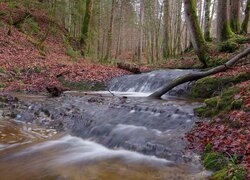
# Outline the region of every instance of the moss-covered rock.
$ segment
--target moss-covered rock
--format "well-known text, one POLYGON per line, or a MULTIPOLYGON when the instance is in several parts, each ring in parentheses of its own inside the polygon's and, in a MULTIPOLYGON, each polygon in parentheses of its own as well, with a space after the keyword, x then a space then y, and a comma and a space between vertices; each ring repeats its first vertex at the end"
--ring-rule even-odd
POLYGON ((238 45, 234 40, 230 39, 231 40, 228 40, 224 42, 220 43, 218 48, 220 52, 227 52, 232 53, 236 51, 239 47, 238 45))
POLYGON ((239 109, 242 107, 243 103, 243 102, 241 99, 237 100, 234 99, 234 97, 240 90, 240 89, 236 87, 232 87, 228 89, 223 91, 220 96, 215 97, 208 99, 207 99, 204 101, 205 105, 201 107, 195 109, 195 113, 200 116, 205 117, 211 117, 216 115, 222 112, 228 111, 234 109, 239 109))
POLYGON ((210 153, 205 153, 204 157, 203 158, 202 164, 203 162, 203 164, 206 169, 214 171, 218 171, 226 167, 227 167, 228 163, 228 159, 221 154, 220 153, 212 152, 208 152, 210 153))
POLYGON ((198 80, 191 89, 191 96, 195 98, 207 98, 209 97, 218 95, 218 91, 219 93, 225 86, 225 85, 230 83, 233 79, 233 77, 227 77, 217 78, 209 77, 205 77, 205 78, 198 80))
POLYGON ((195 82, 194 86, 192 86, 191 91, 191 96, 194 98, 207 98, 219 95, 222 90, 225 89, 229 88, 229 87, 234 85, 245 81, 250 80, 250 72, 241 72, 243 73, 239 73, 237 76, 221 77, 217 78, 211 77, 206 77, 199 80, 195 82))
POLYGON ((247 173, 245 169, 242 167, 238 165, 231 165, 221 170, 216 172, 210 179, 213 180, 245 180, 246 178, 247 173))
POLYGON ((105 90, 105 86, 106 87, 104 83, 102 82, 94 82, 86 81, 74 82, 65 80, 63 77, 58 78, 59 81, 66 87, 67 87, 72 90, 90 91, 98 91, 105 90))

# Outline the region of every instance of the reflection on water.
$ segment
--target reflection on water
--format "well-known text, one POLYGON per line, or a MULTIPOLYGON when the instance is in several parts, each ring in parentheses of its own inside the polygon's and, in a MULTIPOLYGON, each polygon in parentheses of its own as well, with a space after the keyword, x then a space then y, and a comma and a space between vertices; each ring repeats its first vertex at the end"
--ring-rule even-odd
POLYGON ((35 126, 37 125, 17 122, 13 120, 7 119, 1 119, 0 117, 0 150, 3 150, 7 148, 24 144, 30 143, 34 141, 42 140, 46 138, 50 137, 56 134, 57 133, 55 130, 51 129, 45 129, 35 126))
POLYGON ((17 149, 17 151, 12 151, 8 154, 4 153, 4 151, 0 151, 0 167, 1 177, 4 179, 18 179, 22 180, 33 179, 72 179, 76 180, 87 179, 85 180, 93 179, 108 180, 117 179, 193 179, 205 177, 205 174, 201 175, 197 169, 192 169, 187 166, 182 165, 182 166, 175 165, 171 162, 164 159, 157 158, 153 156, 147 156, 134 152, 123 150, 112 150, 93 142, 74 137, 68 135, 61 138, 40 143, 33 143, 32 145, 17 149))

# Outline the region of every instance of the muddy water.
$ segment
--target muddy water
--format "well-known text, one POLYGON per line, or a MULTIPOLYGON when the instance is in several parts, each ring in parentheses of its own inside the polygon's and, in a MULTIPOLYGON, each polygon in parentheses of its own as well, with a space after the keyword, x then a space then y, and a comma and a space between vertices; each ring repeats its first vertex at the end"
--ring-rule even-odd
POLYGON ((11 180, 18 179, 23 180, 32 179, 52 179, 95 180, 146 179, 206 179, 208 173, 203 170, 199 163, 198 156, 185 150, 186 145, 183 139, 185 132, 191 129, 197 119, 193 113, 193 108, 199 106, 198 103, 172 97, 164 100, 155 100, 147 99, 143 93, 118 93, 114 92, 115 96, 107 92, 91 93, 69 92, 59 98, 49 98, 38 96, 16 95, 20 99, 18 107, 0 111, 0 167, 1 179, 11 180), (124 94, 129 98, 123 98, 124 94))

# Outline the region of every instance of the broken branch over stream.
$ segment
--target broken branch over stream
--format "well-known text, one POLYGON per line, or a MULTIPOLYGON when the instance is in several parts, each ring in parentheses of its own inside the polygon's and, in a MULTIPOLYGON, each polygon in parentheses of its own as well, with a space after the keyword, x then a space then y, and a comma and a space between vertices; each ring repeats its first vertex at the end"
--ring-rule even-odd
POLYGON ((243 58, 250 54, 250 47, 249 47, 242 52, 235 56, 226 63, 222 65, 218 66, 207 71, 201 72, 197 72, 188 74, 180 77, 172 81, 167 84, 150 95, 149 97, 154 98, 159 98, 166 93, 175 87, 181 84, 191 81, 197 80, 205 77, 211 75, 224 71, 231 68, 238 62, 243 58))

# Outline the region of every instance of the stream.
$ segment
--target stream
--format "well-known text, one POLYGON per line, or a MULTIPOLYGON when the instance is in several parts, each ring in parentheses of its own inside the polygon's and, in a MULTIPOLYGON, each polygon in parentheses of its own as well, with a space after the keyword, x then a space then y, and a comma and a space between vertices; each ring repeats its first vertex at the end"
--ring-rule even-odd
POLYGON ((193 109, 202 103, 191 101, 185 97, 189 88, 190 84, 185 84, 174 89, 160 100, 146 98, 149 94, 169 81, 184 74, 189 73, 189 70, 163 70, 137 75, 131 75, 115 78, 109 82, 108 88, 111 92, 106 91, 100 92, 65 92, 61 97, 53 98, 41 96, 18 94, 11 94, 19 99, 10 105, 0 108, 0 166, 1 180, 34 180, 38 179, 65 180, 126 180, 149 180, 156 179, 160 180, 205 179, 210 175, 201 166, 199 156, 187 150, 184 135, 200 120, 193 114, 193 109))

